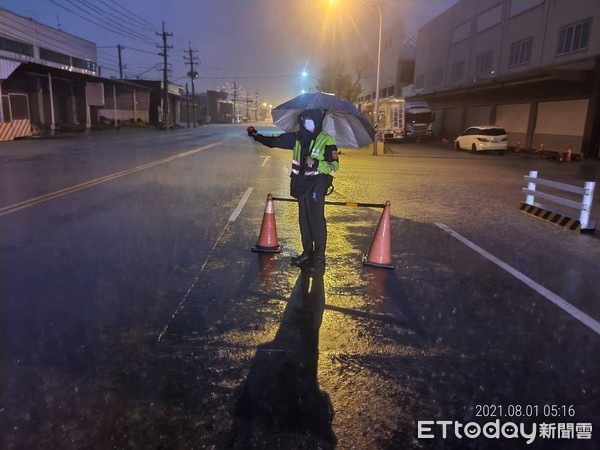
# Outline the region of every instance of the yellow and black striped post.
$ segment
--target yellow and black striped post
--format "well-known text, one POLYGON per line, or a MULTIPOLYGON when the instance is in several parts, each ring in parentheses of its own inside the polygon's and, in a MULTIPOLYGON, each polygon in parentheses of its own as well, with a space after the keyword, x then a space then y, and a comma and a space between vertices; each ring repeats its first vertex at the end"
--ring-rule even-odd
POLYGON ((562 215, 558 213, 546 210, 542 208, 531 205, 524 202, 521 202, 519 209, 524 212, 557 225, 568 229, 574 231, 582 232, 581 225, 579 220, 562 215))

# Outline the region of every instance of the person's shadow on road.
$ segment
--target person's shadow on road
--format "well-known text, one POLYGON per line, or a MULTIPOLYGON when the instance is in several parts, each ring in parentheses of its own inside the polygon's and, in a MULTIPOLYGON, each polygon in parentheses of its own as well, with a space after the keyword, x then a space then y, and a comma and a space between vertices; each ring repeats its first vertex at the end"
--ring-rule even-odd
POLYGON ((329 396, 320 390, 317 377, 319 332, 325 307, 325 292, 322 272, 313 274, 307 269, 302 269, 283 314, 281 324, 273 341, 258 347, 235 408, 235 418, 231 438, 233 448, 286 448, 286 442, 293 443, 294 448, 334 448, 337 442, 332 429, 333 409, 329 396))

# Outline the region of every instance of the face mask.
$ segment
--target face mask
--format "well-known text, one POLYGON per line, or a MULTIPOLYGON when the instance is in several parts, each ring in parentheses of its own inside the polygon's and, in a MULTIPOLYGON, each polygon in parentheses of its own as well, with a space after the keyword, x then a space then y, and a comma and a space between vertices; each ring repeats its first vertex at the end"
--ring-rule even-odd
POLYGON ((314 121, 310 119, 305 119, 304 123, 304 127, 310 132, 313 132, 315 128, 315 126, 314 121))

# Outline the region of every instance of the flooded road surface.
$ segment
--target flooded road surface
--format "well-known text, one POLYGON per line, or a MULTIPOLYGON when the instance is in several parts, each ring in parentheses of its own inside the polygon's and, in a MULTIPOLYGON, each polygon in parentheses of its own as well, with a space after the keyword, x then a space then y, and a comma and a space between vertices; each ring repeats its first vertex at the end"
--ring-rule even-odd
MULTIPOLYGON (((300 249, 296 203, 274 202, 278 239, 284 250, 278 255, 250 252, 258 240, 267 194, 287 196, 287 167, 279 150, 259 151, 245 140, 225 135, 224 148, 210 149, 139 178, 123 179, 118 190, 70 199, 62 205, 0 217, 12 240, 3 240, 3 353, 0 422, 2 448, 217 448, 346 449, 461 448, 596 448, 600 419, 600 336, 585 295, 570 300, 581 314, 570 313, 475 249, 488 244, 491 251, 501 243, 478 240, 473 248, 452 234, 461 222, 421 220, 399 212, 395 198, 405 194, 384 190, 376 200, 339 182, 330 200, 392 201, 391 234, 394 270, 362 266, 362 257, 368 251, 382 210, 327 205, 328 232, 327 269, 319 274, 290 266, 290 257, 300 249), (211 177, 210 188, 191 175, 215 167, 224 156, 239 165, 229 176, 211 177), (231 215, 249 186, 253 188, 237 217, 231 215)), ((345 160, 349 180, 363 170, 368 161, 355 154, 345 160)), ((520 257, 493 253, 517 267, 520 257)), ((470 238, 478 238, 477 230, 459 229, 470 238)), ((593 256, 598 240, 587 241, 593 256)), ((392 171, 390 159, 381 158, 383 166, 392 171)))

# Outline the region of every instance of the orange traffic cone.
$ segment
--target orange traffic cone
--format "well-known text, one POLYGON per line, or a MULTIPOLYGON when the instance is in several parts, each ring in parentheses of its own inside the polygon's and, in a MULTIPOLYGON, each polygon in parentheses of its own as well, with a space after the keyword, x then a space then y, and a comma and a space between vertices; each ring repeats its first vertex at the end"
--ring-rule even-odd
POLYGON ((515 152, 517 152, 517 153, 521 151, 521 142, 520 139, 517 143, 516 147, 515 148, 515 152))
POLYGON ((391 241, 390 218, 390 201, 386 201, 384 209, 375 234, 373 238, 369 252, 363 260, 363 265, 368 265, 392 269, 394 268, 391 257, 391 241))
POLYGON ((276 227, 274 209, 272 195, 268 194, 262 223, 261 230, 257 244, 251 250, 255 252, 265 252, 278 253, 282 251, 282 246, 278 244, 276 227))
POLYGON ((572 153, 571 146, 569 146, 566 157, 566 161, 570 162, 572 157, 572 153))

